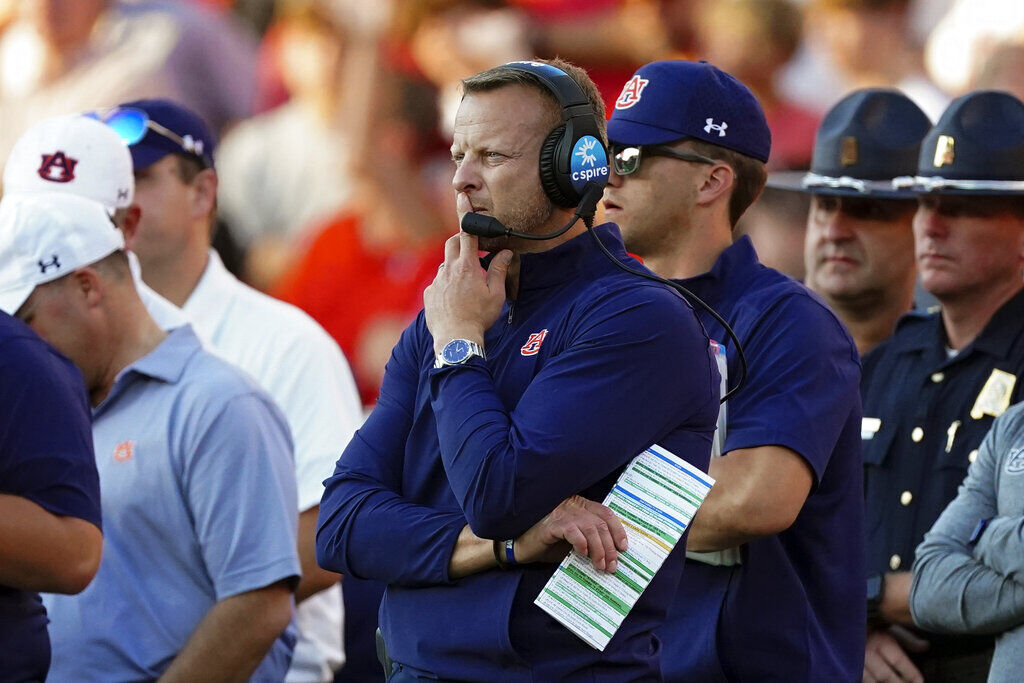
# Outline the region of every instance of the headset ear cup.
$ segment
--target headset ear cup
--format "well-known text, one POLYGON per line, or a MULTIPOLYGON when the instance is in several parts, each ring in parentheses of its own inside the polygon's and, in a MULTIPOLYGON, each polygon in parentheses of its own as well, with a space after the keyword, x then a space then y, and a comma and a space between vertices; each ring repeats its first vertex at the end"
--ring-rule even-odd
POLYGON ((566 195, 560 186, 555 158, 564 134, 566 126, 564 124, 553 129, 543 143, 540 152, 540 158, 539 173, 542 187, 551 201, 559 207, 570 207, 575 206, 576 202, 566 195))

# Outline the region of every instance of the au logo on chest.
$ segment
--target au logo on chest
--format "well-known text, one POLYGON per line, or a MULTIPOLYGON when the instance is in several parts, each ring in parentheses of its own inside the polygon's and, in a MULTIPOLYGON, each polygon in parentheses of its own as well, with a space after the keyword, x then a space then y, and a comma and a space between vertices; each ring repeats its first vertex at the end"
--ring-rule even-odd
POLYGON ((525 344, 522 346, 520 351, 522 356, 532 356, 538 353, 548 333, 548 329, 543 329, 542 331, 531 334, 525 344))
POLYGON ((120 463, 126 462, 134 459, 136 442, 128 439, 117 444, 114 449, 112 454, 112 458, 115 462, 120 463))

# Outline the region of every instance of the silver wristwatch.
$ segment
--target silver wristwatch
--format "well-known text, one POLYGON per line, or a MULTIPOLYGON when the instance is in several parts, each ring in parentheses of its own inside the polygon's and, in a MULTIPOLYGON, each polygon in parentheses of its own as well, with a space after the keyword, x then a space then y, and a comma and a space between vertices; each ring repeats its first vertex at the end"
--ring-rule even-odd
POLYGON ((478 356, 482 358, 486 358, 483 348, 478 344, 469 340, 463 339, 453 339, 445 344, 440 353, 436 355, 434 367, 438 368, 465 363, 474 356, 478 356))

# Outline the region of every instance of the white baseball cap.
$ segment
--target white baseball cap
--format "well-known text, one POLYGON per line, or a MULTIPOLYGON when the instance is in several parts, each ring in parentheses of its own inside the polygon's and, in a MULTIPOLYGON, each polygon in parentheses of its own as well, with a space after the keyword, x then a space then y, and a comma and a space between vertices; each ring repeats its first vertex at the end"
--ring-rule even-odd
POLYGON ((31 192, 4 196, 0 204, 0 310, 13 315, 25 302, 37 285, 55 280, 79 268, 90 265, 125 247, 123 236, 113 223, 104 205, 96 201, 65 193, 31 192))
POLYGON ((17 140, 8 158, 3 175, 3 190, 5 195, 34 192, 67 193, 95 200, 103 204, 111 215, 115 210, 130 206, 134 192, 134 180, 132 159, 128 148, 113 129, 96 119, 83 115, 68 115, 45 119, 33 125, 17 140))

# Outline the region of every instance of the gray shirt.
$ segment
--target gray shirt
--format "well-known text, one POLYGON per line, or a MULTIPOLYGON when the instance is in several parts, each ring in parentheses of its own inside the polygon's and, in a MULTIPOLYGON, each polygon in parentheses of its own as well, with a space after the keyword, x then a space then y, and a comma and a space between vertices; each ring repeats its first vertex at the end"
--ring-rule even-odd
POLYGON ((988 681, 1019 681, 1024 660, 1024 404, 1017 404, 996 419, 955 498, 944 511, 917 549, 910 605, 914 621, 924 629, 942 633, 999 634, 988 681), (990 520, 979 536, 976 531, 982 520, 990 520))

